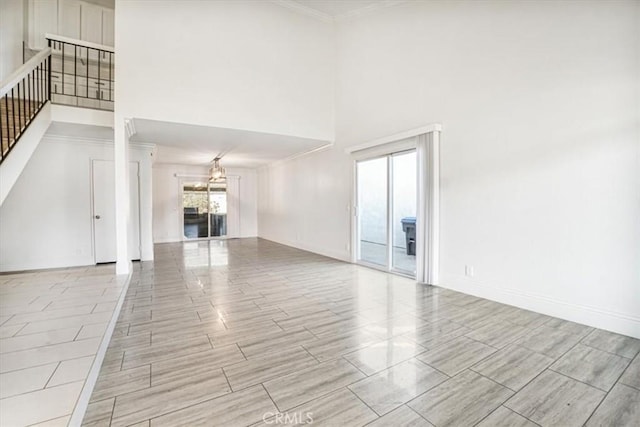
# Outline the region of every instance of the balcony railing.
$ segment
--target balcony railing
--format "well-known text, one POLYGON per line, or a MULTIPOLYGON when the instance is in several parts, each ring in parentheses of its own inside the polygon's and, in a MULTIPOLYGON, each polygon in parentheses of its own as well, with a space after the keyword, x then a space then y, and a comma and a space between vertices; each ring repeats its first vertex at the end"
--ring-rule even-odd
POLYGON ((7 78, 1 85, 0 90, 0 164, 6 159, 9 153, 15 146, 19 138, 26 130, 35 117, 50 98, 49 73, 51 66, 51 49, 47 48, 40 52, 24 64, 7 78))
POLYGON ((51 72, 51 102, 58 104, 113 111, 114 107, 115 71, 115 55, 112 47, 92 43, 56 35, 46 34, 48 44, 52 51, 51 72))

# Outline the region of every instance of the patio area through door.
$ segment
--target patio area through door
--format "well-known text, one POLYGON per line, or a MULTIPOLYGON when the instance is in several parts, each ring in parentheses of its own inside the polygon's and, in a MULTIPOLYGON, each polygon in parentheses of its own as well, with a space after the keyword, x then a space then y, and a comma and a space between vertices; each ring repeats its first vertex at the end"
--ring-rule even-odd
POLYGON ((416 235, 417 193, 417 158, 415 149, 369 159, 356 161, 356 182, 357 200, 356 204, 357 226, 357 261, 363 264, 416 277, 416 235))

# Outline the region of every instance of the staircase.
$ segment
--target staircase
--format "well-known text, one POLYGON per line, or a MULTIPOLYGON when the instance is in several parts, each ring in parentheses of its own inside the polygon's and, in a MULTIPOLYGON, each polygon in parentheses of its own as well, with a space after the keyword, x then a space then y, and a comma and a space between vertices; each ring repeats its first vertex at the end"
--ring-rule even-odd
POLYGON ((47 48, 39 53, 24 64, 7 78, 0 87, 0 164, 5 161, 33 120, 45 104, 50 100, 49 85, 49 76, 51 49, 47 48))
POLYGON ((46 34, 46 38, 49 46, 32 57, 0 84, 0 206, 2 204, 35 150, 51 122, 51 102, 69 106, 114 111, 114 97, 115 55, 112 47, 55 35, 46 34))
POLYGON ((40 104, 36 101, 32 101, 10 97, 5 97, 0 104, 0 116, 4 119, 0 122, 1 150, 0 159, 4 159, 15 144, 17 137, 25 131, 32 118, 37 114, 40 104))

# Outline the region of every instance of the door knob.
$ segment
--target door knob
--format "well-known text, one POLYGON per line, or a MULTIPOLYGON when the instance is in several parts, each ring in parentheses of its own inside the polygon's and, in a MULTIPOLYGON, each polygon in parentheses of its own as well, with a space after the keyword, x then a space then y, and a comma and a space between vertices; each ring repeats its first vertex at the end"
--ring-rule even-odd
POLYGON ((95 219, 99 219, 102 217, 99 215, 95 215, 95 219))

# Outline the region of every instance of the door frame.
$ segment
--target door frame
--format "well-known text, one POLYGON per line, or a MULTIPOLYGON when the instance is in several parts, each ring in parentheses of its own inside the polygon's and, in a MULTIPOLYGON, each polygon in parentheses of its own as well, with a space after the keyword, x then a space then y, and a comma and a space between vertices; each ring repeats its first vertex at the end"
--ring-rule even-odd
MULTIPOLYGON (((205 184, 207 187, 207 194, 209 204, 210 202, 210 197, 209 176, 191 175, 184 175, 180 176, 176 175, 179 179, 179 198, 178 202, 180 215, 180 231, 183 242, 192 242, 214 240, 225 240, 229 239, 229 230, 227 225, 227 233, 223 236, 214 236, 191 238, 186 238, 184 231, 184 208, 183 204, 184 188, 185 183, 192 182, 199 182, 205 184)), ((211 217, 209 212, 208 215, 208 234, 211 234, 211 217)), ((228 206, 227 208, 227 222, 228 220, 228 206)), ((225 186, 225 194, 227 190, 225 186)))
MULTIPOLYGON (((358 207, 357 162, 371 158, 382 157, 407 150, 407 141, 414 138, 413 146, 416 150, 417 156, 417 202, 416 225, 416 273, 415 280, 419 283, 435 285, 439 284, 439 263, 440 171, 440 135, 443 128, 440 124, 435 123, 349 147, 344 152, 352 156, 352 185, 350 209, 351 215, 351 235, 350 242, 351 262, 395 274, 404 274, 377 265, 359 262, 359 231, 358 207)), ((389 208, 391 200, 388 196, 387 201, 387 211, 389 221, 389 208)))
MULTIPOLYGON (((407 148, 386 154, 376 154, 369 156, 360 157, 354 160, 354 180, 355 184, 354 189, 354 218, 356 223, 353 244, 355 255, 352 260, 356 264, 412 278, 415 278, 415 273, 393 267, 394 236, 393 229, 394 228, 393 205, 394 196, 393 187, 393 157, 400 155, 415 152, 417 161, 417 147, 413 148, 407 148), (385 232, 386 254, 386 265, 381 265, 369 262, 361 259, 360 248, 360 237, 361 233, 360 220, 360 208, 358 205, 359 197, 358 190, 359 186, 358 177, 358 163, 378 159, 385 159, 387 164, 386 185, 386 228, 385 232)), ((418 204, 417 186, 416 187, 416 207, 418 204)), ((416 181, 419 178, 416 167, 416 181)), ((416 264, 417 262, 417 253, 416 255, 416 264)))

